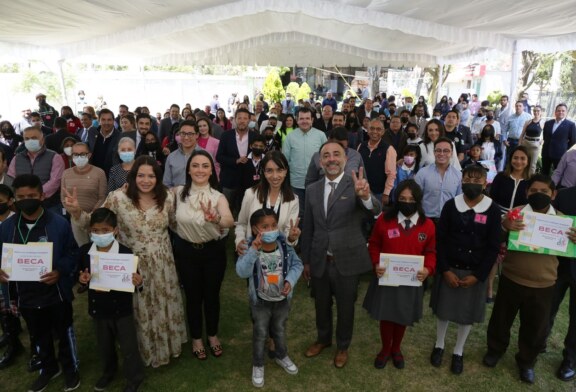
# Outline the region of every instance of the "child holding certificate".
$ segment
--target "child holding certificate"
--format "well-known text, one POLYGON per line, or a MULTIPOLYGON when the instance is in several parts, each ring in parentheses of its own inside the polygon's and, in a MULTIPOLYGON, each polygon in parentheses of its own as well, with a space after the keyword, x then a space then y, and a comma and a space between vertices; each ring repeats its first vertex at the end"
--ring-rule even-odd
POLYGON ((435 282, 431 296, 430 305, 437 318, 436 342, 430 358, 431 364, 438 368, 442 363, 446 333, 450 321, 458 325, 456 344, 453 350, 451 368, 452 374, 461 374, 463 370, 463 349, 473 323, 478 323, 484 320, 486 303, 485 299, 486 287, 486 280, 499 252, 500 246, 501 224, 500 210, 496 203, 482 193, 487 185, 487 171, 479 165, 469 165, 462 172, 462 194, 447 202, 444 206, 437 227, 437 269, 440 276, 435 282))
POLYGON ((404 359, 400 346, 407 326, 412 325, 422 318, 423 288, 414 286, 380 286, 378 280, 385 272, 385 268, 379 266, 380 253, 387 253, 424 256, 424 267, 418 271, 416 277, 421 282, 434 273, 436 262, 435 237, 435 227, 433 222, 425 217, 422 207, 422 190, 414 180, 405 180, 398 185, 395 191, 395 202, 392 209, 379 217, 376 222, 370 238, 368 247, 376 276, 370 283, 363 305, 373 319, 380 320, 380 332, 382 343, 382 347, 374 362, 374 366, 379 369, 384 368, 391 357, 395 367, 401 370, 404 366, 404 359))
MULTIPOLYGON (((126 391, 136 391, 144 378, 144 366, 139 352, 133 313, 132 293, 111 290, 107 292, 89 289, 89 313, 95 320, 97 339, 103 366, 103 373, 94 387, 94 391, 103 391, 114 378, 118 365, 115 344, 119 344, 123 359, 124 373, 127 383, 126 391)), ((115 237, 118 233, 117 217, 112 211, 106 208, 98 208, 91 213, 90 224, 90 232, 91 242, 82 246, 80 250, 81 261, 80 266, 81 271, 79 281, 83 284, 88 284, 91 278, 90 269, 90 253, 95 252, 103 252, 129 254, 133 253, 130 249, 116 241, 115 237)), ((143 280, 139 273, 134 273, 131 278, 134 286, 141 287, 143 280)))
POLYGON ((285 325, 288 317, 293 289, 303 270, 303 264, 292 247, 286 244, 286 238, 278 231, 278 217, 274 210, 264 208, 256 211, 250 216, 250 225, 252 229, 253 239, 250 247, 238 260, 236 266, 237 273, 240 277, 249 279, 248 287, 251 313, 253 321, 253 359, 252 382, 255 387, 263 387, 264 380, 265 343, 269 333, 275 344, 275 362, 289 374, 296 374, 298 369, 288 356, 285 338, 285 325))

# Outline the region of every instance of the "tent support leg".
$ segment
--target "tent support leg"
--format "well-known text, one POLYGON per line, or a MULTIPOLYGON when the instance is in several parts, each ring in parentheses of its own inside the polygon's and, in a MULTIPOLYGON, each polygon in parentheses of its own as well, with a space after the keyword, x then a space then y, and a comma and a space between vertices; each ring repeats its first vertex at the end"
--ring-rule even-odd
POLYGON ((63 71, 63 67, 64 59, 60 59, 62 60, 58 60, 57 66, 60 84, 60 85, 62 92, 62 96, 65 104, 68 105, 68 101, 66 88, 63 71))
POLYGON ((513 48, 512 57, 511 76, 510 85, 510 93, 509 97, 511 102, 515 102, 518 98, 516 94, 519 76, 519 69, 521 54, 518 50, 517 45, 517 41, 514 41, 513 48))

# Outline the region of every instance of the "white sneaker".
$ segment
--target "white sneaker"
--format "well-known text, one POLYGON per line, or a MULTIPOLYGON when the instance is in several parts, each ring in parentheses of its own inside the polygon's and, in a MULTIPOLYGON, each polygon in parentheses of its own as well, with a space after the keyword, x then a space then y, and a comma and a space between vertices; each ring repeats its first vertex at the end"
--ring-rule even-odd
POLYGON ((252 375, 252 382, 255 387, 259 388, 264 386, 264 367, 261 367, 253 366, 252 375))
POLYGON ((297 367, 287 355, 285 358, 281 359, 275 358, 275 362, 281 367, 288 373, 293 375, 298 373, 298 369, 297 367))

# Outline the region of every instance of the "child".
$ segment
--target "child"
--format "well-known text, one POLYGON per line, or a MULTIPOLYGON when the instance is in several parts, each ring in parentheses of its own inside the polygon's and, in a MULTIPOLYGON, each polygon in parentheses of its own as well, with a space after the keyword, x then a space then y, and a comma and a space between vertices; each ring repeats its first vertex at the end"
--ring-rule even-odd
POLYGON ((482 150, 480 155, 481 160, 493 160, 498 168, 499 163, 502 158, 502 150, 500 142, 496 139, 494 126, 488 124, 484 126, 477 144, 481 145, 482 150))
POLYGON ((285 326, 288 316, 293 289, 303 270, 303 264, 291 246, 287 245, 285 237, 278 231, 278 217, 274 210, 262 208, 254 212, 250 219, 250 224, 254 238, 248 251, 238 259, 236 266, 237 273, 240 277, 249 279, 248 291, 253 322, 253 359, 252 382, 255 387, 262 387, 264 383, 264 364, 265 342, 269 332, 275 344, 275 362, 290 374, 297 374, 298 369, 288 356, 285 338, 285 326))
POLYGON ((452 357, 451 370, 453 374, 461 374, 463 370, 463 349, 473 323, 483 322, 485 314, 485 306, 486 280, 499 252, 500 246, 501 224, 500 210, 496 203, 482 193, 487 184, 487 173, 480 165, 472 165, 465 168, 462 174, 462 193, 444 204, 437 227, 437 270, 439 278, 435 280, 430 303, 437 320, 436 342, 430 358, 432 366, 440 367, 445 346, 445 337, 450 321, 458 325, 457 337, 452 357))
POLYGON ((476 165, 479 160, 481 160, 482 147, 478 144, 473 144, 468 152, 469 158, 465 160, 461 163, 461 165, 463 169, 470 165, 476 165))
POLYGON ((248 161, 240 165, 240 179, 242 190, 242 192, 260 182, 260 175, 261 173, 260 166, 266 147, 266 141, 263 135, 256 135, 250 145, 251 152, 247 155, 248 161))
MULTIPOLYGON (((119 344, 123 359, 124 374, 128 384, 124 391, 137 391, 144 377, 144 366, 139 352, 133 315, 132 294, 118 291, 103 292, 89 289, 89 314, 95 319, 97 340, 103 366, 103 373, 93 389, 97 391, 103 391, 113 379, 117 369, 116 342, 119 344)), ((127 254, 133 253, 130 249, 116 241, 115 237, 118 233, 117 217, 112 211, 106 208, 98 208, 91 215, 90 224, 91 242, 80 247, 80 267, 81 271, 79 281, 83 284, 88 284, 90 280, 90 253, 95 252, 105 252, 127 254)), ((135 272, 132 276, 132 283, 137 287, 142 286, 143 278, 135 272)))
MULTIPOLYGON (((421 156, 421 150, 419 145, 409 145, 404 148, 403 153, 403 159, 397 163, 397 175, 395 181, 394 189, 396 189, 402 181, 414 178, 420 167, 421 156)), ((391 192, 392 197, 394 202, 395 192, 391 192)))

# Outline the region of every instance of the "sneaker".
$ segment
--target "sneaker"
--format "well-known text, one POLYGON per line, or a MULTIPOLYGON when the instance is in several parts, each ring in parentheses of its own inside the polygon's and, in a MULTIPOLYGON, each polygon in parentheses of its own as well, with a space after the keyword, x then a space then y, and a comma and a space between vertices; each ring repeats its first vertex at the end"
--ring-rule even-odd
POLYGON ((40 374, 28 390, 28 392, 41 392, 45 390, 51 380, 56 378, 62 373, 60 369, 56 369, 52 371, 40 370, 40 374))
POLYGON ((68 392, 76 390, 80 385, 80 378, 79 373, 80 372, 76 371, 72 373, 67 373, 65 376, 65 383, 64 392, 68 392))
POLYGON ((104 391, 106 388, 112 381, 114 377, 111 375, 103 374, 96 383, 94 387, 94 391, 99 392, 104 391))
POLYGON ((298 373, 298 369, 297 367, 287 355, 285 358, 281 359, 275 358, 275 362, 281 367, 288 373, 293 375, 298 373))
POLYGON ((252 375, 252 382, 254 386, 259 388, 264 386, 264 367, 261 367, 253 366, 252 375))

